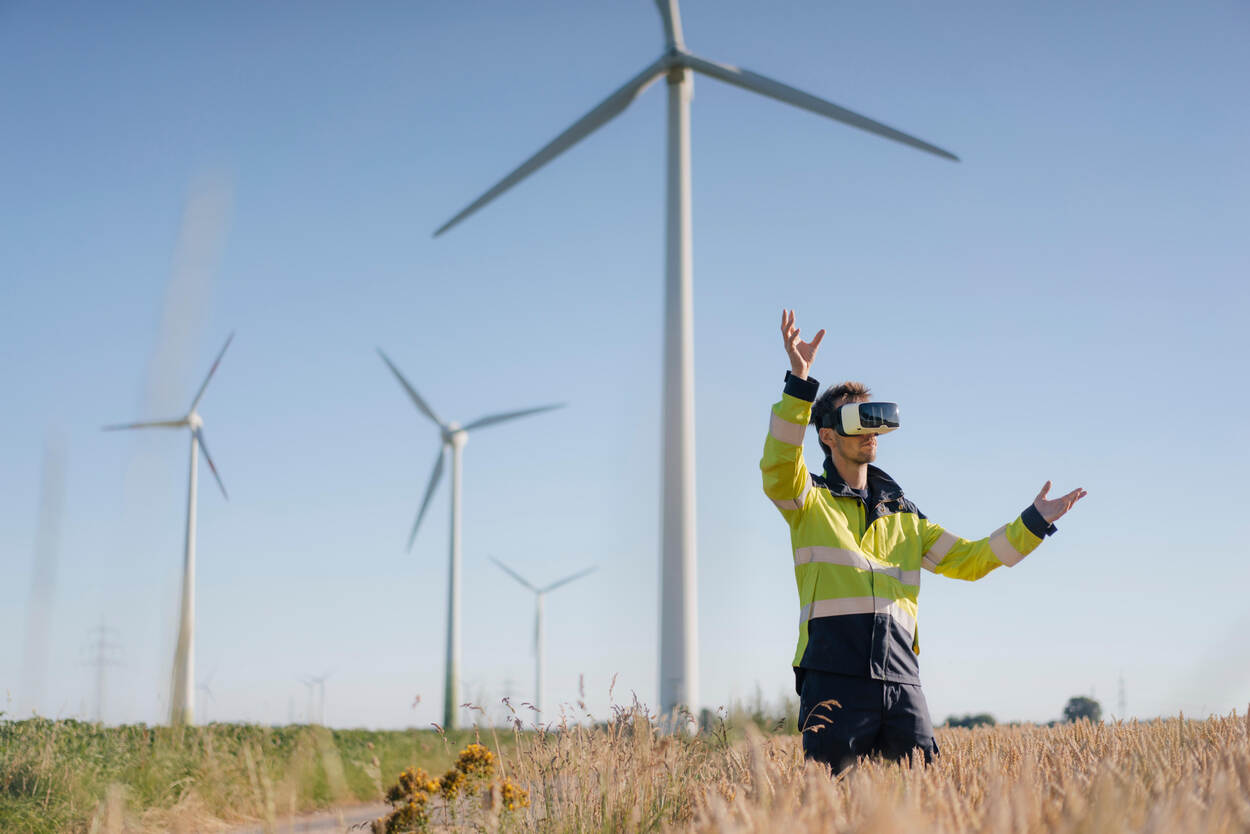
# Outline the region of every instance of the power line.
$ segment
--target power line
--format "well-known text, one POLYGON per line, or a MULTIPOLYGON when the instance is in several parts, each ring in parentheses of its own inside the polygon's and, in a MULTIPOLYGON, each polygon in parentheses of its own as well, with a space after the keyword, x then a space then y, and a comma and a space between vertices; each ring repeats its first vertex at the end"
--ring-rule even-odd
POLYGON ((86 648, 87 656, 84 660, 84 664, 96 668, 96 722, 103 723, 104 717, 105 689, 105 670, 110 667, 121 666, 120 656, 121 646, 117 639, 118 631, 106 625, 102 616, 100 625, 89 630, 89 642, 86 648))

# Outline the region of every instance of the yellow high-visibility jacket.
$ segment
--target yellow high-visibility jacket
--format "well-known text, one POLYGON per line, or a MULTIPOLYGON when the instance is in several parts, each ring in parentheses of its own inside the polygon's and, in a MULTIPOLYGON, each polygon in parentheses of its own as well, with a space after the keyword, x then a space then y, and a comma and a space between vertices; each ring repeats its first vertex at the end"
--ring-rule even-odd
POLYGON ((761 463, 764 490, 789 525, 799 599, 799 636, 793 667, 902 683, 919 684, 917 616, 921 569, 964 580, 977 580, 999 566, 1017 564, 1055 530, 1032 505, 988 537, 973 542, 955 536, 925 517, 886 473, 869 465, 867 503, 846 484, 828 458, 822 475, 810 474, 804 463, 802 443, 819 385, 815 379, 801 380, 788 373, 782 400, 774 405, 761 463))

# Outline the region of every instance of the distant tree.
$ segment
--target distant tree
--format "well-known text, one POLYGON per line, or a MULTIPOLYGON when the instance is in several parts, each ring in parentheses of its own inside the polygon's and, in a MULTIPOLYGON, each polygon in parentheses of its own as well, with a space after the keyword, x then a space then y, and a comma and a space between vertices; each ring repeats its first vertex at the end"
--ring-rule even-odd
POLYGON ((946 721, 946 725, 952 727, 966 727, 971 728, 979 726, 996 726, 996 719, 990 713, 982 713, 980 714, 970 714, 962 716, 949 716, 946 721))
POLYGON ((1083 718, 1088 720, 1092 723, 1099 723, 1101 719, 1101 707, 1098 701, 1090 697, 1082 696, 1074 696, 1069 699, 1063 710, 1063 720, 1069 723, 1077 721, 1083 718))

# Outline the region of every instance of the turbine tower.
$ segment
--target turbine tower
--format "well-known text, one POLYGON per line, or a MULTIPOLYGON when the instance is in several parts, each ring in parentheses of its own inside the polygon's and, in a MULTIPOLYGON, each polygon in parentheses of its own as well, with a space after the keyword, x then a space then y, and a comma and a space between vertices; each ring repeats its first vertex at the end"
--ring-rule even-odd
POLYGON ((543 608, 543 597, 547 593, 595 571, 596 567, 588 568, 541 588, 535 586, 499 560, 491 557, 496 564, 518 582, 535 594, 536 609, 535 618, 534 648, 536 660, 535 669, 535 706, 540 720, 542 716, 544 653, 543 608))
POLYGON ((459 618, 461 575, 461 468, 462 453, 469 431, 562 407, 560 403, 484 416, 463 426, 455 422, 444 422, 421 397, 386 355, 379 349, 379 354, 419 410, 439 427, 442 442, 434 468, 408 540, 407 548, 410 552, 423 517, 442 476, 448 450, 452 459, 451 508, 447 636, 445 670, 443 728, 458 729, 457 695, 459 684, 460 640, 459 618))
POLYGON ((666 49, 661 56, 438 229, 435 238, 450 229, 625 110, 652 83, 664 77, 668 88, 667 128, 666 263, 662 468, 663 472, 659 683, 661 712, 669 716, 680 707, 698 709, 696 555, 694 469, 694 433, 690 147, 689 106, 693 90, 692 71, 860 129, 954 161, 959 159, 949 152, 832 103, 756 73, 701 58, 686 50, 677 0, 656 0, 663 25, 666 49))
POLYGON ((194 674, 195 564, 195 551, 198 455, 202 452, 224 497, 228 500, 228 495, 206 445, 203 432, 203 421, 196 409, 233 338, 232 333, 219 353, 194 398, 186 415, 176 419, 105 426, 106 431, 156 428, 169 429, 187 428, 190 433, 190 462, 180 620, 171 681, 171 723, 175 725, 194 724, 194 674))

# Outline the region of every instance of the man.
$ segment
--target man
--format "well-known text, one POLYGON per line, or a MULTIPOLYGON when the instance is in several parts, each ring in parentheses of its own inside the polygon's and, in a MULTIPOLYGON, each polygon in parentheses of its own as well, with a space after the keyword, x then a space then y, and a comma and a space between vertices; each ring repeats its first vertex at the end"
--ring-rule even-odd
POLYGON ((919 749, 928 763, 938 751, 918 674, 917 602, 921 569, 960 579, 975 581, 1001 565, 1015 565, 1056 530, 1053 524, 1087 493, 1079 488, 1059 498, 1047 499, 1050 481, 1019 516, 983 540, 969 541, 955 536, 925 517, 886 473, 874 466, 879 433, 897 426, 897 412, 887 403, 844 409, 848 404, 869 402, 870 391, 860 383, 845 382, 817 397, 818 383, 808 372, 826 331, 822 330, 809 342, 800 341, 793 311, 783 311, 781 330, 791 366, 781 401, 774 405, 761 464, 764 491, 789 524, 800 607, 800 633, 793 663, 800 702, 799 720, 805 755, 842 771, 860 755, 877 754, 899 760, 919 749), (822 475, 807 472, 801 447, 807 422, 813 423, 826 456, 822 475))

